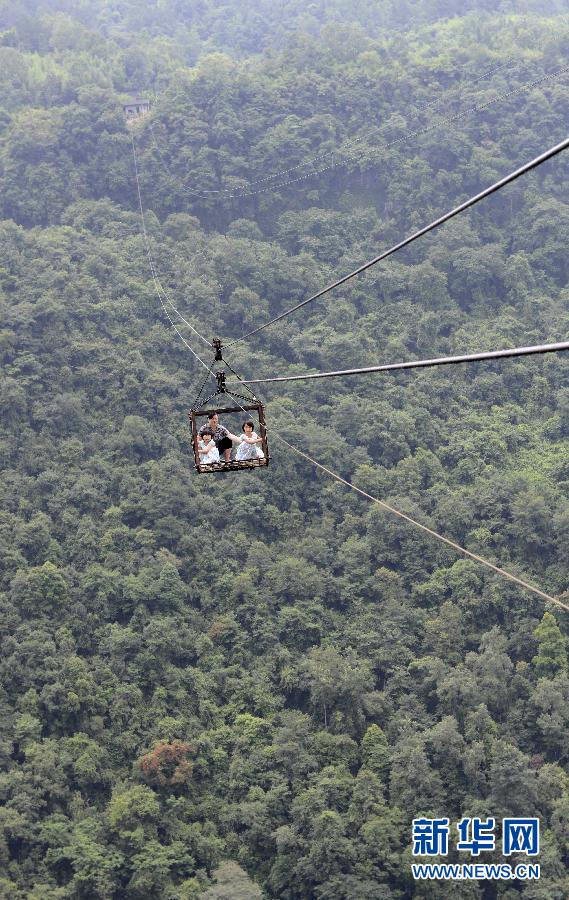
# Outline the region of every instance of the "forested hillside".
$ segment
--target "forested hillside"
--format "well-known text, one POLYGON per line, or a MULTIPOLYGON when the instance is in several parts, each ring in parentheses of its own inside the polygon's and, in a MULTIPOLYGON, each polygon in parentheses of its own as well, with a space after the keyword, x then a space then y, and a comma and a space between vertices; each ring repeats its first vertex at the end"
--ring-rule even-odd
MULTIPOLYGON (((141 230, 133 160, 134 141, 152 256, 172 302, 203 335, 234 340, 566 137, 569 114, 569 9, 566 2, 320 0, 312 4, 258 0, 0 0, 0 608, 0 898, 7 900, 191 900, 198 897, 287 900, 562 899, 569 896, 569 614, 489 572, 333 481, 274 439, 268 469, 203 477, 195 475, 186 414, 206 374, 169 324, 155 292, 141 230), (411 878, 411 820, 418 816, 541 817, 540 882, 416 883, 411 878), (121 104, 134 92, 151 99, 151 113, 127 127, 121 104)), ((569 604, 569 356, 553 355, 478 365, 272 386, 261 392, 270 428, 365 490, 569 604)), ((318 302, 227 351, 232 367, 249 377, 356 366, 565 340, 569 330, 567 152, 318 302)), ((212 354, 182 322, 180 333, 209 364, 212 354)))

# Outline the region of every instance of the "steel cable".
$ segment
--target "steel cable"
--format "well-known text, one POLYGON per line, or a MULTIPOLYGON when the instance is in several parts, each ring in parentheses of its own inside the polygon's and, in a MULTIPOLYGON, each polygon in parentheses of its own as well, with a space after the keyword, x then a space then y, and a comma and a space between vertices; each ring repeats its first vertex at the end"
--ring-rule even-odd
POLYGON ((150 246, 143 206, 138 165, 134 138, 131 133, 131 140, 139 208, 141 219, 144 242, 149 265, 157 295, 164 310, 167 316, 177 333, 181 336, 184 343, 198 361, 211 373, 211 369, 206 364, 191 347, 176 328, 164 305, 163 296, 168 304, 184 323, 190 328, 193 333, 209 346, 212 344, 192 326, 177 309, 169 298, 158 277, 151 251, 150 246))
POLYGON ((293 445, 275 431, 271 431, 271 436, 275 437, 291 450, 334 479, 393 514, 399 517, 462 554, 493 571, 502 577, 535 594, 546 601, 554 604, 569 612, 569 606, 557 598, 550 595, 538 588, 498 566, 481 556, 472 552, 408 515, 358 487, 337 473, 317 461, 308 454, 293 445))
POLYGON ((495 183, 462 203, 398 243, 339 279, 282 313, 225 345, 226 349, 247 339, 295 312, 350 280, 371 267, 412 243, 416 240, 479 202, 545 162, 563 151, 569 146, 569 137, 565 139, 495 183))
MULTIPOLYGON (((275 430, 266 428, 266 432, 271 438, 275 438, 295 453, 340 483, 375 503, 387 511, 393 514, 445 544, 465 556, 473 560, 504 578, 531 592, 547 602, 555 604, 569 613, 569 606, 557 598, 550 595, 521 578, 496 565, 485 558, 467 549, 398 509, 358 487, 292 444, 275 430)), ((244 408, 237 399, 237 405, 245 412, 244 408)), ((234 395, 229 392, 231 396, 235 399, 234 395)))
MULTIPOLYGON (((240 190, 244 190, 282 177, 336 153, 342 153, 348 148, 356 144, 360 144, 380 132, 384 125, 382 124, 371 129, 367 134, 347 140, 339 147, 316 154, 300 163, 285 169, 280 170, 262 178, 248 181, 247 186, 240 190)), ((466 86, 473 85, 510 66, 515 58, 511 56, 506 62, 473 79, 458 84, 448 90, 434 100, 422 105, 411 111, 411 115, 415 116, 440 104, 449 99, 449 94, 460 93, 466 86)), ((193 195, 208 199, 203 195, 224 194, 234 197, 239 195, 233 189, 229 188, 221 189, 202 189, 200 193, 189 190, 193 195)), ((309 173, 302 177, 311 177, 314 173, 309 173)), ((153 132, 154 142, 159 153, 155 140, 155 136, 153 132)), ((334 166, 342 164, 340 160, 334 166)), ((268 189, 273 188, 270 184, 268 189)))
MULTIPOLYGON (((377 148, 371 148, 371 152, 384 151, 407 141, 414 137, 421 136, 440 128, 458 121, 470 114, 481 111, 497 103, 515 96, 541 84, 557 79, 569 71, 569 65, 555 71, 495 97, 476 105, 411 132, 407 132, 400 137, 377 148)), ((370 151, 367 149, 357 153, 346 153, 346 160, 342 160, 289 180, 266 186, 258 190, 250 191, 245 187, 236 189, 234 193, 226 195, 219 199, 243 199, 264 193, 269 190, 277 190, 305 180, 309 178, 346 165, 350 161, 356 161, 370 151)), ((186 188, 186 192, 204 200, 210 198, 186 188)))
POLYGON ((276 382, 286 382, 334 377, 340 377, 381 372, 390 372, 402 370, 484 361, 502 358, 508 358, 565 351, 569 351, 569 341, 555 343, 483 352, 471 354, 395 363, 352 369, 313 373, 307 373, 296 375, 249 379, 239 379, 246 385, 252 384, 276 382))

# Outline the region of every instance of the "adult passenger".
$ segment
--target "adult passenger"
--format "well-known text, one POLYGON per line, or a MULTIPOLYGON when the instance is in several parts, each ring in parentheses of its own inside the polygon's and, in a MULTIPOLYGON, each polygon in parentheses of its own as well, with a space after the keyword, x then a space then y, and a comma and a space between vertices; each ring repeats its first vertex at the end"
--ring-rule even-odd
POLYGON ((222 454, 226 463, 231 462, 232 441, 238 442, 239 438, 233 434, 224 426, 219 421, 219 417, 217 413, 212 413, 208 415, 209 424, 202 426, 199 430, 198 435, 201 439, 204 433, 211 431, 213 435, 213 439, 218 450, 221 458, 222 454))

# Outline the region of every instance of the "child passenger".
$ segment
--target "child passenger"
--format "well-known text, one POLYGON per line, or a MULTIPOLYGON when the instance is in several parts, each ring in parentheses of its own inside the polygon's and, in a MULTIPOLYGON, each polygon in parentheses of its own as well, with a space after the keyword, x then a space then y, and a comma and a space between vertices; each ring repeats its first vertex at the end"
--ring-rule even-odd
POLYGON ((220 459, 219 452, 213 439, 213 432, 204 428, 198 441, 198 451, 200 459, 200 464, 206 464, 219 463, 220 459))
POLYGON ((254 430, 254 422, 249 420, 243 423, 243 432, 239 438, 240 443, 236 453, 235 459, 239 461, 258 459, 264 458, 264 454, 258 444, 262 443, 262 438, 258 437, 254 430))

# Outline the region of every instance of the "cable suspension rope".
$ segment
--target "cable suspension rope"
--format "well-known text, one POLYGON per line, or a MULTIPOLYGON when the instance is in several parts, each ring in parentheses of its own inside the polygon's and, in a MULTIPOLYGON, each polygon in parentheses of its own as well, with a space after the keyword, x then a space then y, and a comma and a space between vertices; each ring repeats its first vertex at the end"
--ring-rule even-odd
POLYGON ((164 299, 184 323, 190 328, 193 333, 209 346, 211 346, 210 342, 195 329, 184 317, 177 309, 169 298, 158 277, 151 250, 146 224, 143 206, 138 164, 134 139, 131 133, 131 140, 139 208, 141 219, 144 242, 150 269, 156 292, 162 307, 174 329, 181 338, 186 346, 201 365, 211 372, 210 368, 195 352, 176 327, 164 305, 164 299))
POLYGON ((172 327, 176 333, 180 338, 186 347, 203 367, 207 369, 209 375, 215 379, 215 374, 211 368, 205 363, 193 349, 180 331, 171 317, 166 306, 164 304, 160 295, 159 298, 162 308, 172 327))
POLYGON ((523 175, 565 150, 569 147, 569 137, 562 141, 482 191, 475 195, 374 258, 279 315, 246 333, 239 338, 225 345, 226 349, 256 334, 345 283, 371 267, 412 243, 416 240, 482 200, 501 189, 523 175))
MULTIPOLYGON (((460 120, 473 113, 482 111, 495 104, 529 90, 539 85, 561 77, 569 71, 569 66, 565 66, 555 71, 539 77, 518 87, 447 117, 442 118, 426 126, 411 132, 406 131, 402 136, 374 149, 383 151, 408 141, 414 137, 425 135, 435 130, 460 120)), ((346 158, 286 181, 271 184, 257 190, 248 190, 248 185, 235 189, 233 193, 229 193, 219 197, 220 200, 243 199, 264 193, 269 190, 277 190, 305 180, 314 176, 345 166, 347 162, 358 160, 368 152, 367 148, 359 152, 345 154, 346 158)), ((186 188, 186 192, 204 200, 209 199, 209 197, 186 188)))
POLYGON ((562 342, 475 353, 471 354, 436 358, 394 363, 360 368, 285 376, 250 379, 239 379, 245 384, 251 384, 275 382, 285 382, 357 375, 379 372, 388 372, 407 369, 424 368, 505 358, 518 357, 556 352, 569 351, 569 341, 562 342))
MULTIPOLYGON (((479 555, 474 553, 398 509, 363 490, 329 468, 320 463, 308 454, 293 445, 274 429, 266 429, 272 439, 275 438, 295 453, 306 460, 314 466, 357 493, 433 537, 449 546, 458 552, 484 566, 504 578, 531 592, 547 602, 555 604, 569 613, 569 606, 557 598, 550 595, 524 580, 516 576, 479 555)), ((228 392, 246 414, 246 411, 238 399, 241 396, 228 392)))
MULTIPOLYGON (((234 197, 239 195, 235 192, 239 190, 244 191, 261 184, 275 180, 338 153, 343 152, 354 145, 359 144, 370 139, 384 128, 384 123, 374 127, 368 132, 361 136, 347 139, 340 147, 318 153, 289 168, 279 170, 271 174, 255 180, 249 180, 243 188, 202 189, 200 194, 195 195, 208 199, 203 195, 221 195, 225 194, 234 197)), ((475 84, 506 68, 511 66, 513 61, 519 61, 513 54, 505 62, 473 79, 468 79, 455 85, 448 90, 441 93, 437 98, 406 113, 411 116, 415 116, 424 111, 431 109, 449 99, 449 94, 461 93, 466 86, 475 84)), ((317 173, 312 172, 301 177, 306 178, 317 173)), ((334 166, 340 165, 342 161, 338 161, 334 166)))
POLYGON ((292 451, 306 460, 314 466, 357 493, 377 504, 389 512, 399 517, 462 554, 491 570, 495 573, 540 597, 544 600, 557 606, 569 613, 569 606, 557 598, 552 596, 479 555, 472 552, 387 503, 361 489, 337 473, 317 461, 308 454, 294 446, 280 435, 271 430, 271 437, 275 437, 292 451))
POLYGON ((226 359, 222 356, 222 360, 229 369, 233 375, 237 378, 241 385, 245 385, 245 389, 251 394, 252 399, 257 400, 257 399, 253 391, 247 386, 247 382, 237 373, 226 359))
POLYGON ((208 380, 210 373, 208 372, 199 390, 197 395, 190 408, 191 409, 198 408, 198 405, 206 384, 208 380))

